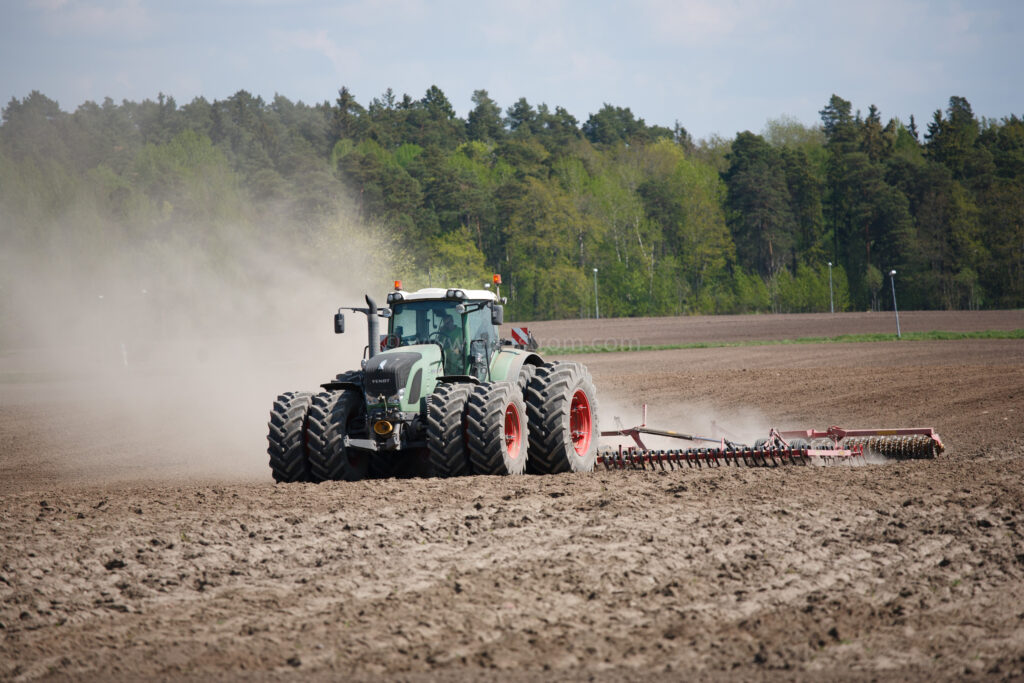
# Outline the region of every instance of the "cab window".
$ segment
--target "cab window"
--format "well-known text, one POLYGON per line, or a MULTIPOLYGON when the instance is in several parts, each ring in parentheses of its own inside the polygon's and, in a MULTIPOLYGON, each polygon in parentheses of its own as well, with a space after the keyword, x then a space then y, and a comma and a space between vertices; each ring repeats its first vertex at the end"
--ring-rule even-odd
POLYGON ((485 347, 488 352, 496 345, 498 340, 495 331, 494 327, 491 323, 491 310, 489 306, 484 306, 476 310, 468 312, 465 317, 465 324, 469 337, 470 342, 475 342, 479 340, 485 340, 485 347))
POLYGON ((465 372, 463 316, 455 310, 455 303, 450 301, 416 301, 395 305, 389 323, 387 345, 391 347, 431 343, 439 344, 444 350, 445 374, 461 374, 465 372))
POLYGON ((393 314, 389 321, 389 334, 398 338, 398 346, 435 342, 441 336, 462 338, 462 321, 452 302, 438 301, 419 301, 396 305, 393 309, 393 314))

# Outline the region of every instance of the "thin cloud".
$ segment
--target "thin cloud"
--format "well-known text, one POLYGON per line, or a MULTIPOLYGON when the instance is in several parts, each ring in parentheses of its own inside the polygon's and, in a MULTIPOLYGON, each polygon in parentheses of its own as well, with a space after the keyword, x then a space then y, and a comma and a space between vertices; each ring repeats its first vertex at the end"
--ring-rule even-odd
POLYGON ((29 6, 35 8, 50 12, 55 11, 68 4, 68 0, 29 0, 29 6))
POLYGON ((272 31, 271 36, 271 41, 275 50, 282 52, 293 50, 299 50, 310 51, 323 57, 331 63, 336 74, 342 74, 360 66, 361 62, 358 50, 342 47, 329 37, 325 28, 311 31, 302 30, 290 31, 272 31))
POLYGON ((32 0, 32 6, 44 13, 44 24, 50 32, 59 35, 110 35, 139 37, 150 32, 155 25, 154 19, 139 0, 112 0, 108 2, 87 2, 83 0, 32 0))
MULTIPOLYGON (((692 45, 714 43, 734 33, 744 23, 750 20, 751 14, 759 14, 757 7, 742 6, 738 3, 724 0, 693 0, 686 2, 679 2, 675 0, 647 0, 642 5, 647 22, 651 29, 652 37, 671 43, 692 45)), ((770 3, 764 3, 764 7, 770 7, 770 3)))

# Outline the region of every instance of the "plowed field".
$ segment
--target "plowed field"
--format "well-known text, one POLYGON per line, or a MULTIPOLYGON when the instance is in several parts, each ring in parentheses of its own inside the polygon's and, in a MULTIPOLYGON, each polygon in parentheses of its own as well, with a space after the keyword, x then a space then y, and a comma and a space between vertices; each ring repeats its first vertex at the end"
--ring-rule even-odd
MULTIPOLYGON (((262 441, 269 402, 278 391, 314 387, 318 377, 301 357, 256 368, 230 363, 230 351, 182 369, 150 362, 113 372, 49 373, 29 354, 0 356, 0 678, 279 678, 571 680, 702 679, 871 680, 1022 679, 1024 669, 1024 344, 1019 339, 741 347, 565 356, 586 363, 594 374, 604 424, 638 422, 643 402, 651 425, 693 432, 720 430, 747 441, 773 425, 786 428, 934 426, 948 447, 936 460, 844 467, 730 468, 536 477, 393 480, 273 485, 262 441)), ((570 322, 564 339, 632 339, 649 344, 829 336, 845 332, 890 331, 891 317, 855 315, 570 322)), ((903 330, 1024 328, 1021 312, 903 314, 903 330)), ((559 329, 554 322, 533 325, 544 344, 559 329)))

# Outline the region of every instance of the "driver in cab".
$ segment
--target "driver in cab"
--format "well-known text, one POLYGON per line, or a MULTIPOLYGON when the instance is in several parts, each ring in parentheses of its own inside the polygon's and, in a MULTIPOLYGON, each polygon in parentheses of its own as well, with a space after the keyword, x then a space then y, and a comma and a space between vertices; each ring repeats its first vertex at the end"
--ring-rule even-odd
POLYGON ((445 312, 442 316, 438 336, 444 349, 446 364, 445 370, 447 374, 460 374, 464 373, 462 357, 462 337, 460 329, 451 313, 445 312))

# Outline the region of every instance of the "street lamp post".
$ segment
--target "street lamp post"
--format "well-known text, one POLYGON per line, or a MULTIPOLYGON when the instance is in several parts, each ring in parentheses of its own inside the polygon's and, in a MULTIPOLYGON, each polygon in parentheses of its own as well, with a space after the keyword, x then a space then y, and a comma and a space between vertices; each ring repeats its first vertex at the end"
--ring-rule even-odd
POLYGON ((896 271, 891 269, 890 273, 892 290, 894 309, 896 319, 897 329, 897 334, 898 338, 901 338, 901 335, 899 319, 897 304, 895 290, 894 275, 895 277, 896 271))
POLYGON ((829 274, 830 303, 830 312, 834 315, 834 302, 833 291, 832 268, 832 262, 828 262, 829 274))
POLYGON ((593 270, 594 278, 595 300, 595 318, 599 320, 598 288, 598 284, 597 280, 598 268, 594 267, 593 270))

